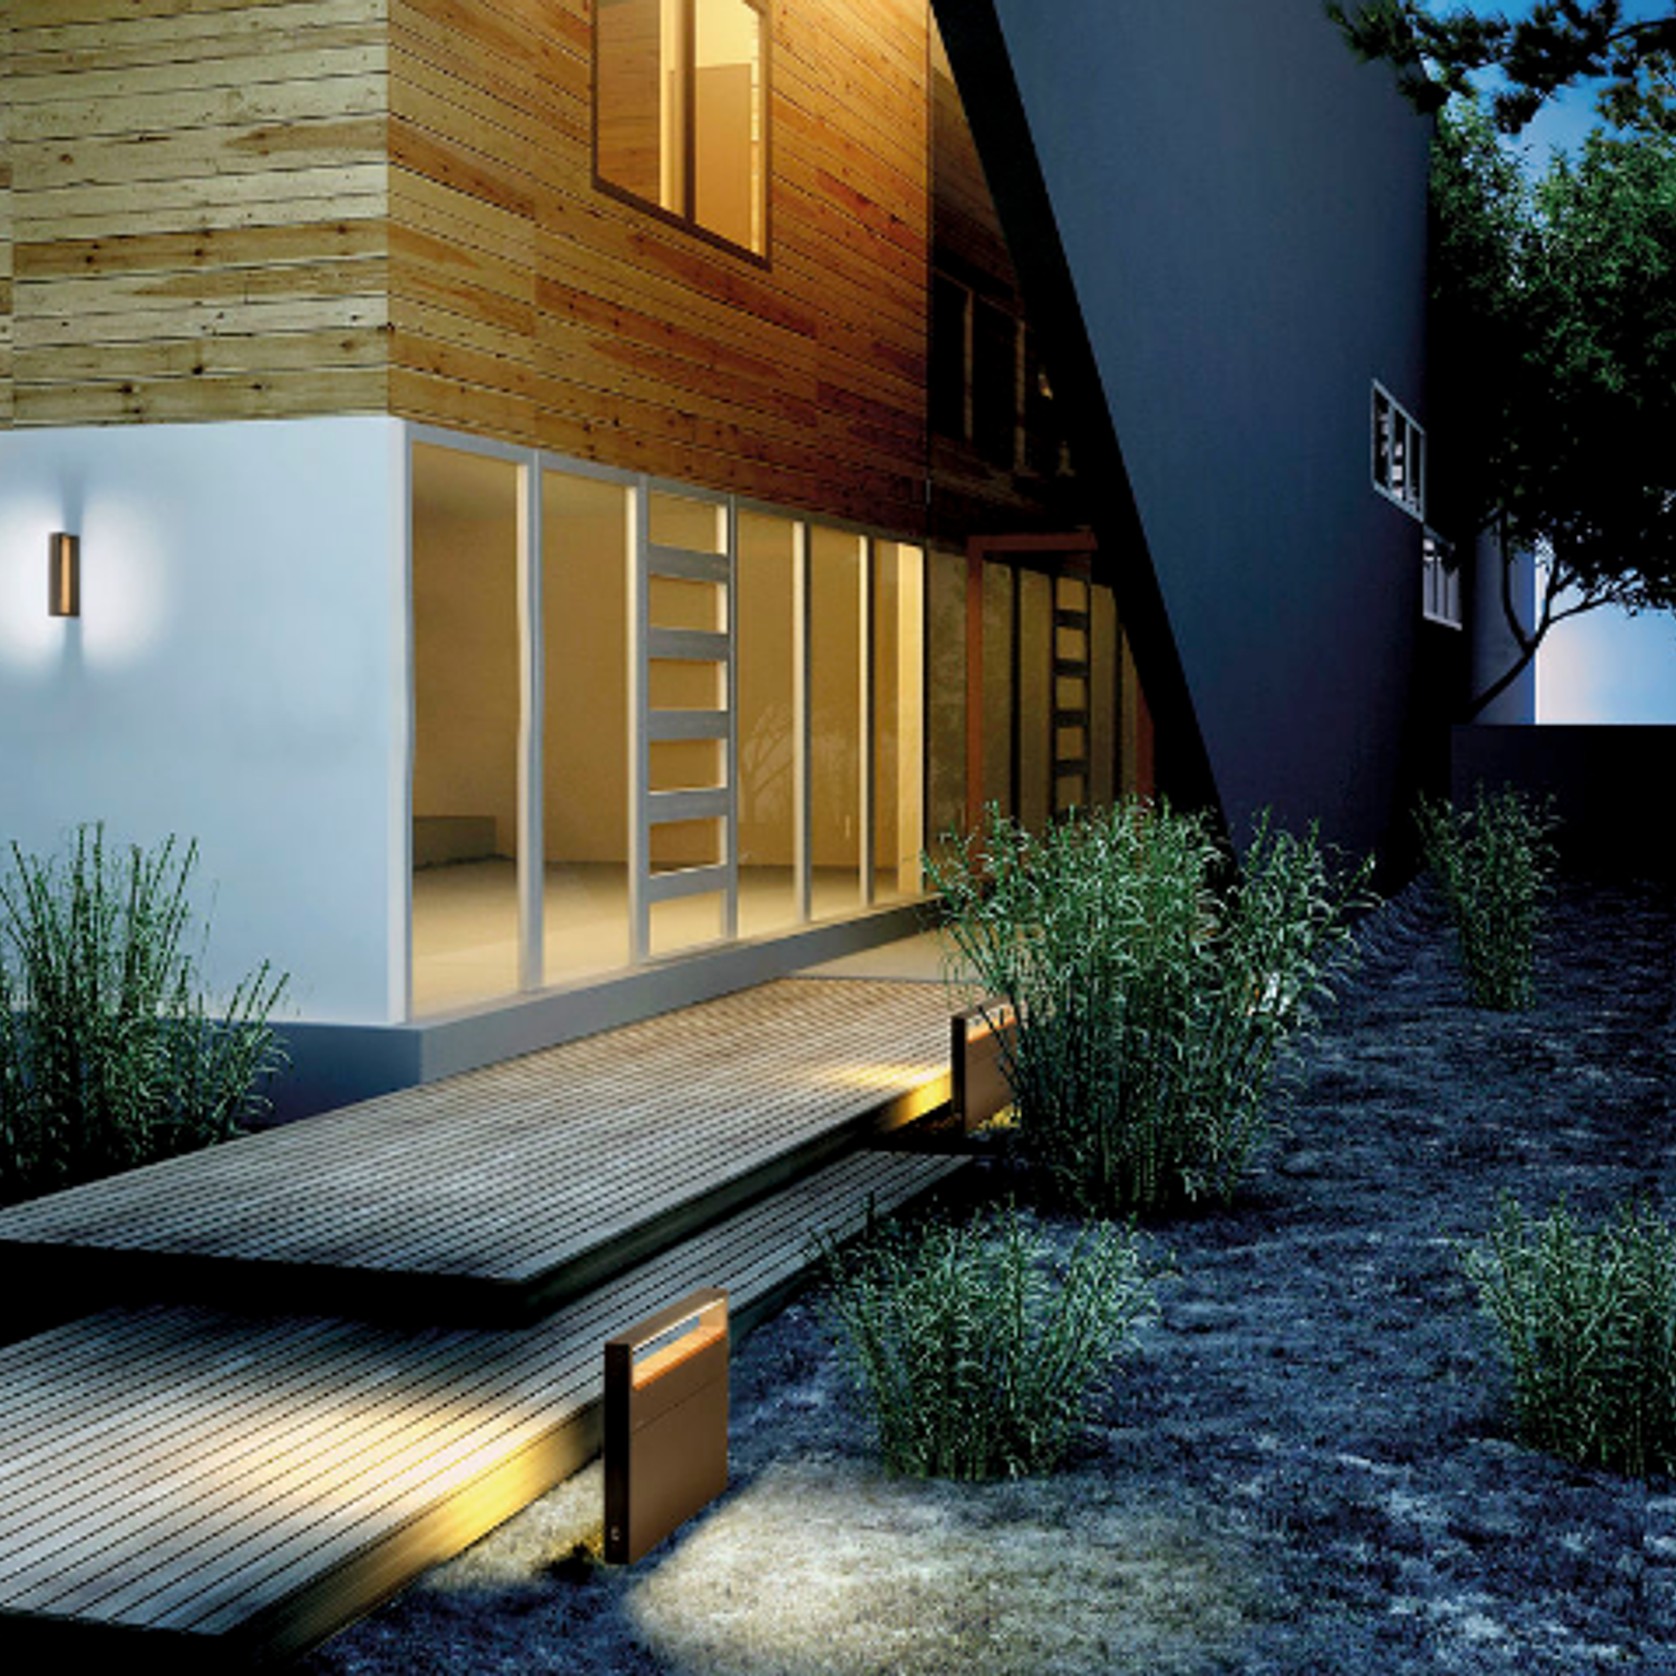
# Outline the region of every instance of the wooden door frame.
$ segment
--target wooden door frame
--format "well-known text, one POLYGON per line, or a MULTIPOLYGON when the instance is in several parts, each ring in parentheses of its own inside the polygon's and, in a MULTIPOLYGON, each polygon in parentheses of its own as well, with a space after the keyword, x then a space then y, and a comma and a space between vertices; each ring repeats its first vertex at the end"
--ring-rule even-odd
MULTIPOLYGON (((977 831, 983 816, 983 568, 986 558, 1008 562, 1015 569, 1039 569, 1055 574, 1079 575, 1089 580, 1098 544, 1093 532, 1087 530, 1052 534, 973 536, 967 542, 966 639, 966 824, 969 831, 977 831)), ((1017 723, 1018 637, 1015 629, 1012 652, 1014 730, 1017 723)), ((1016 775, 1018 748, 1016 737, 1009 748, 1016 775)))

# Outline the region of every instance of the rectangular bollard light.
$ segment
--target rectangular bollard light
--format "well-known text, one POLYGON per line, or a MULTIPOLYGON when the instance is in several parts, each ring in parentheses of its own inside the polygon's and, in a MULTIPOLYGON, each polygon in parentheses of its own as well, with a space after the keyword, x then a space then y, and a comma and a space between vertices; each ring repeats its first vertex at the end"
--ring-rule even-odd
POLYGON ((972 1008, 952 1016, 951 1104, 966 1133, 973 1131, 1013 1104, 1014 1097, 1000 1060, 1003 1046, 1010 1047, 1015 1027, 1011 1009, 997 1002, 989 1008, 987 1019, 983 1008, 972 1008))
POLYGON ((613 1564, 632 1563, 723 1491, 728 1479, 727 1445, 729 1336, 726 1291, 706 1287, 605 1341, 604 1355, 605 1560, 613 1564))

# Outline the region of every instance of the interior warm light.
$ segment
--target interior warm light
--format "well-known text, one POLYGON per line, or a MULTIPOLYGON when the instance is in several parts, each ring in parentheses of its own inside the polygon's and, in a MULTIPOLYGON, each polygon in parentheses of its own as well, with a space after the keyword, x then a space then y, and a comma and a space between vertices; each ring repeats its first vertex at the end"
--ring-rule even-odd
POLYGON ((80 617, 80 545, 78 536, 62 531, 49 535, 49 613, 56 617, 80 617))

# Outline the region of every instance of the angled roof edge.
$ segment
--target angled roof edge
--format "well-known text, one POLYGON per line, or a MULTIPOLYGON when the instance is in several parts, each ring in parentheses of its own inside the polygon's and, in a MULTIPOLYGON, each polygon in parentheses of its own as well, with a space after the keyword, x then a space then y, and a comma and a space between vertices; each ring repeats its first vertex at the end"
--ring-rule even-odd
POLYGON ((1110 581, 1155 727, 1158 787, 1177 808, 1206 810, 1224 832, 1226 818, 1085 323, 1075 285, 993 0, 932 0, 932 5, 1033 324, 1043 340, 1056 391, 1075 423, 1078 471, 1103 486, 1093 498, 1092 516, 1105 580, 1110 581))

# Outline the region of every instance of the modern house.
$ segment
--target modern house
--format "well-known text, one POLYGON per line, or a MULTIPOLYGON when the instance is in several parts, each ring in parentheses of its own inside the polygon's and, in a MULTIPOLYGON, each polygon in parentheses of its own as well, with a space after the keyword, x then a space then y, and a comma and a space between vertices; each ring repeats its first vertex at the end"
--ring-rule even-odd
POLYGON ((294 1110, 422 1080, 750 982, 909 928, 924 894, 920 851, 993 800, 1030 823, 1137 788, 1216 808, 1236 835, 1260 805, 1361 851, 1391 842, 1459 677, 1458 595, 1425 530, 1424 282, 1426 131, 1381 67, 1357 65, 1312 0, 394 0, 0 0, 0 834, 41 851, 86 819, 122 838, 197 837, 213 897, 213 957, 229 976, 265 957, 291 975, 294 1110), (52 535, 75 535, 79 615, 48 610, 52 535))

